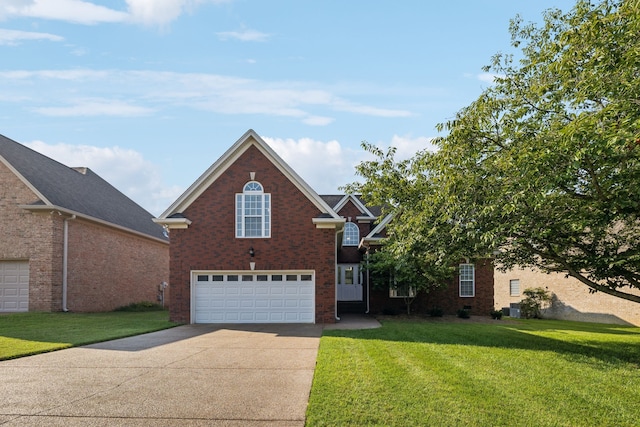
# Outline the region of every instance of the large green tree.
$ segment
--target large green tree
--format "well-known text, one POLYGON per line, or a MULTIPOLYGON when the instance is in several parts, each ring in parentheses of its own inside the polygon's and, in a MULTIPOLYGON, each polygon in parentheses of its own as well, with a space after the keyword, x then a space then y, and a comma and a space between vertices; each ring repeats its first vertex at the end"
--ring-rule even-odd
POLYGON ((640 303, 640 294, 629 290, 640 288, 640 0, 590 2, 581 0, 567 14, 557 10, 546 11, 542 25, 528 24, 518 17, 511 21, 512 46, 522 50, 516 55, 496 54, 485 71, 496 74, 495 82, 476 100, 439 128, 445 135, 435 141, 438 149, 435 153, 423 152, 406 162, 395 162, 392 150, 384 154, 369 144, 364 146, 378 158, 360 165, 358 171, 366 183, 350 186, 376 201, 386 201, 406 222, 397 225, 396 232, 405 240, 420 239, 426 243, 423 248, 478 254, 493 252, 501 267, 532 266, 547 272, 562 272, 579 280, 591 289, 640 303))

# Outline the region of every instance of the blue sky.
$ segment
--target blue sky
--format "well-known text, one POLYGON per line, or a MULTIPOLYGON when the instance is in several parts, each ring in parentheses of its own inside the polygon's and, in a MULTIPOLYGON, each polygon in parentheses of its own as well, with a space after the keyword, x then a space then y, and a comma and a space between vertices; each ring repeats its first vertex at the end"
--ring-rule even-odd
POLYGON ((368 158, 359 145, 364 140, 383 147, 396 146, 401 157, 408 157, 420 149, 429 147, 429 139, 437 135, 435 125, 451 118, 492 83, 482 69, 496 52, 511 53, 508 21, 519 13, 526 21, 541 22, 543 11, 551 7, 568 11, 575 2, 562 0, 408 0, 402 1, 348 0, 0 0, 0 133, 70 166, 88 166, 153 214, 159 215, 249 128, 256 130, 319 194, 338 193, 338 187, 355 180, 354 165, 368 158))

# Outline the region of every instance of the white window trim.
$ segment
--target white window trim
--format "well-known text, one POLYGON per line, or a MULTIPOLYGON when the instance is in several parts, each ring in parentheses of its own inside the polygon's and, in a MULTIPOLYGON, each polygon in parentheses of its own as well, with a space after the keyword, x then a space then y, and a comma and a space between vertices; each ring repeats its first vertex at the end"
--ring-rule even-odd
POLYGON ((236 238, 271 238, 271 193, 263 193, 263 187, 258 181, 249 181, 243 188, 243 193, 236 193, 235 214, 235 234, 236 238), (245 205, 247 196, 260 196, 261 204, 261 210, 260 215, 246 215, 245 205), (247 236, 246 233, 245 221, 247 217, 259 217, 260 221, 261 231, 260 235, 254 236, 247 236), (249 187, 254 187, 259 185, 259 189, 249 189, 249 187))
POLYGON ((475 297, 475 265, 470 263, 464 263, 459 265, 459 297, 466 298, 470 298, 475 297), (463 276, 462 272, 463 268, 468 268, 470 266, 472 274, 471 283, 471 295, 463 295, 462 289, 463 283, 470 281, 467 279, 463 280, 463 276))

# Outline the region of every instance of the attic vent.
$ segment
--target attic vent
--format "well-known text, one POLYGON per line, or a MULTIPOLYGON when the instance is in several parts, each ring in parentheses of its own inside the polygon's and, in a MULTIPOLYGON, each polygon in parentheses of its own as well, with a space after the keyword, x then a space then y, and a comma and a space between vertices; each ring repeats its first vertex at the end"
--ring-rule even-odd
POLYGON ((73 167, 72 169, 84 175, 86 175, 88 167, 73 167))

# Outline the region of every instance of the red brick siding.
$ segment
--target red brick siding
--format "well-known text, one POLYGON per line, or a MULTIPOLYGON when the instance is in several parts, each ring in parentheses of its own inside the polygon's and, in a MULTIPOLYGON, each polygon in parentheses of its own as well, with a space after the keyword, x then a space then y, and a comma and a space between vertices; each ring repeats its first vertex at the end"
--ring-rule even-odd
POLYGON ((190 270, 250 270, 249 261, 255 261, 255 270, 316 270, 316 323, 331 323, 335 321, 335 229, 317 229, 311 220, 321 212, 256 148, 251 146, 183 213, 193 223, 186 229, 175 229, 171 231, 170 265, 171 279, 171 297, 170 316, 173 321, 190 322, 190 270), (256 172, 255 180, 262 184, 265 192, 271 194, 272 215, 271 220, 271 238, 259 239, 235 239, 235 195, 242 192, 243 187, 250 179, 250 172, 256 172), (251 260, 248 252, 253 246, 256 256, 251 260))
MULTIPOLYGON (((484 259, 476 262, 475 275, 475 297, 460 297, 458 280, 457 276, 449 282, 446 287, 426 294, 422 293, 415 299, 411 306, 412 312, 426 314, 433 308, 438 308, 443 310, 445 314, 456 314, 457 310, 470 305, 472 315, 488 316, 494 307, 494 270, 492 260, 484 259)), ((385 311, 405 312, 406 309, 402 298, 389 298, 388 289, 371 289, 371 313, 381 313, 385 311)))
MULTIPOLYGON (((106 311, 135 302, 148 301, 159 303, 158 297, 160 283, 169 281, 169 248, 167 244, 80 219, 69 221, 68 297, 68 310, 81 312, 96 311, 106 311)), ((165 303, 168 307, 168 294, 165 290, 165 303)))

